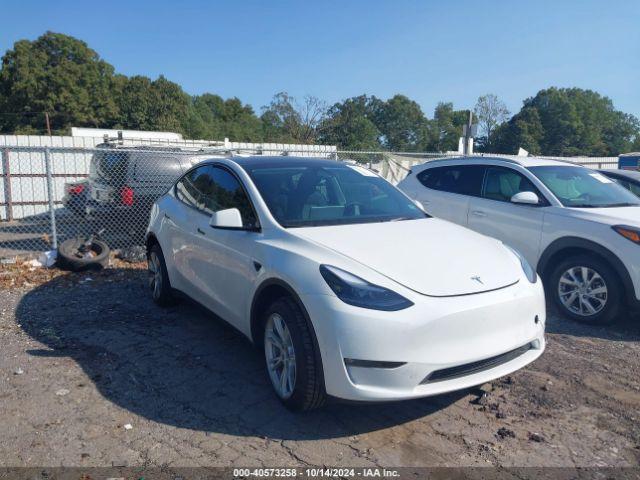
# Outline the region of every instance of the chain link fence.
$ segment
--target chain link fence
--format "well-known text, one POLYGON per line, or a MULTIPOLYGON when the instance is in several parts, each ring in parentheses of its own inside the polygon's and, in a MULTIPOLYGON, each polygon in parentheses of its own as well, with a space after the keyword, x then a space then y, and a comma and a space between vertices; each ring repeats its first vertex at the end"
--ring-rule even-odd
MULTIPOLYGON (((67 147, 0 146, 0 259, 37 256, 41 252, 54 250, 66 239, 89 235, 100 232, 100 237, 113 249, 120 249, 142 244, 152 205, 157 198, 166 192, 174 181, 193 165, 205 159, 244 155, 264 155, 315 156, 343 161, 352 160, 366 165, 394 184, 403 179, 413 165, 440 158, 461 156, 458 154, 343 151, 336 151, 334 147, 293 150, 289 148, 266 149, 248 145, 243 149, 241 144, 232 150, 220 147, 120 144, 108 143, 89 148, 67 147)), ((572 159, 577 163, 597 168, 614 168, 617 164, 617 157, 599 159, 572 159)))
POLYGON ((295 150, 280 148, 274 150, 253 148, 248 145, 230 150, 224 147, 206 148, 177 146, 127 145, 106 144, 91 148, 11 146, 0 147, 0 258, 33 257, 44 251, 56 250, 60 243, 70 238, 85 237, 96 233, 113 249, 120 249, 142 244, 152 205, 180 176, 195 164, 206 159, 251 155, 282 155, 336 158, 335 147, 295 150))

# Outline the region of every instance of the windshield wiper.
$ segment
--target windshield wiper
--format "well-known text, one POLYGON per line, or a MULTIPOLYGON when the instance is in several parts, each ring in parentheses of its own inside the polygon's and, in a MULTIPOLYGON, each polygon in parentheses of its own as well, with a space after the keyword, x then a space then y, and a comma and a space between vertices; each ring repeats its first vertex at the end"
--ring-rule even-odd
POLYGON ((640 206, 640 204, 639 203, 623 202, 625 203, 620 203, 605 205, 602 206, 602 208, 624 207, 627 206, 640 206))
POLYGON ((567 205, 571 208, 610 208, 630 206, 640 206, 638 203, 633 203, 628 202, 624 203, 606 204, 601 205, 589 204, 579 204, 567 205))

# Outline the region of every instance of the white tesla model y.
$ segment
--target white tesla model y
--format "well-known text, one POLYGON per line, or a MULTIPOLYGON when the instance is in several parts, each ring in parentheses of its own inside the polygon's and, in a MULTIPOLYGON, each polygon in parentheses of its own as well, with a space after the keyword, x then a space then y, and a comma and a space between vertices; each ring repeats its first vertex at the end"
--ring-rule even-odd
POLYGON ((545 301, 541 282, 523 256, 498 241, 426 214, 410 199, 375 173, 356 165, 337 161, 288 157, 234 157, 205 161, 188 170, 153 207, 147 235, 149 282, 154 300, 162 306, 171 302, 177 291, 191 297, 237 328, 264 351, 266 370, 277 395, 293 411, 320 407, 328 397, 360 401, 384 401, 428 396, 481 384, 523 367, 541 355, 544 349, 545 301))

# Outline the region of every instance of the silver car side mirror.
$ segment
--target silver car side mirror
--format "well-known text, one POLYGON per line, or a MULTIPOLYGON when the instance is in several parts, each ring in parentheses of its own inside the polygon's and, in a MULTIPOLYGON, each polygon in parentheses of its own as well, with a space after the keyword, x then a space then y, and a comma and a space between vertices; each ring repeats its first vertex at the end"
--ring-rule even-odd
POLYGON ((240 211, 236 208, 231 208, 214 212, 211 216, 209 224, 212 228, 243 229, 243 224, 242 219, 240 211))
POLYGON ((523 191, 525 192, 520 192, 512 196, 510 200, 512 203, 521 204, 534 205, 538 205, 540 202, 538 195, 533 192, 529 191, 523 191))

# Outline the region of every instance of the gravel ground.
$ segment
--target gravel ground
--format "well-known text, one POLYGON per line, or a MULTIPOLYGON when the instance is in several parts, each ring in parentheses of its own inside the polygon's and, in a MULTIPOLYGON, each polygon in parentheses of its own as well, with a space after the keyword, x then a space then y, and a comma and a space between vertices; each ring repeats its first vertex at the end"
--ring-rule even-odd
POLYGON ((144 270, 119 262, 100 273, 67 274, 39 269, 24 273, 20 266, 0 268, 0 466, 261 466, 324 465, 355 466, 637 466, 640 462, 640 318, 630 318, 610 328, 585 327, 551 316, 548 321, 548 349, 539 360, 515 374, 479 388, 420 400, 380 405, 330 405, 319 411, 298 415, 287 412, 273 396, 259 356, 241 334, 188 301, 166 310, 154 306, 146 292, 144 270))

